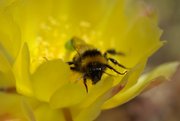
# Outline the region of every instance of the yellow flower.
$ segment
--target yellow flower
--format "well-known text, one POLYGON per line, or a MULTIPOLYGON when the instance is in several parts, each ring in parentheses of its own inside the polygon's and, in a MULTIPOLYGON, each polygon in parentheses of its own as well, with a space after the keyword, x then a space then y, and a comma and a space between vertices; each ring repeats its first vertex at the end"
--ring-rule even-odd
MULTIPOLYGON (((163 65, 148 74, 141 77, 140 76, 144 69, 148 58, 159 48, 164 44, 159 39, 162 32, 157 26, 157 17, 152 8, 141 2, 130 0, 115 0, 111 1, 107 0, 102 1, 92 0, 44 0, 27 0, 23 1, 19 0, 7 0, 7 2, 2 3, 0 11, 0 84, 0 89, 7 89, 15 85, 18 93, 31 98, 24 101, 30 103, 30 109, 34 114, 34 119, 32 115, 30 120, 45 121, 91 121, 95 119, 102 109, 106 109, 114 107, 124 103, 136 96, 147 86, 154 81, 161 81, 169 78, 174 72, 179 64, 178 62, 171 63, 163 65), (78 79, 82 76, 71 71, 68 64, 66 62, 71 60, 73 53, 64 45, 74 36, 81 38, 94 46, 103 52, 109 48, 113 48, 118 51, 125 53, 125 56, 119 57, 114 57, 122 64, 129 68, 128 73, 122 76, 108 76, 104 74, 102 79, 96 85, 92 85, 88 81, 89 93, 86 92, 82 79, 78 79)), ((32 114, 27 111, 29 116, 32 114)), ((11 102, 6 103, 11 105, 11 102)), ((114 68, 120 69, 115 66, 114 68)), ((125 71, 123 69, 119 71, 125 71)), ((112 73, 110 70, 108 73, 112 73)))

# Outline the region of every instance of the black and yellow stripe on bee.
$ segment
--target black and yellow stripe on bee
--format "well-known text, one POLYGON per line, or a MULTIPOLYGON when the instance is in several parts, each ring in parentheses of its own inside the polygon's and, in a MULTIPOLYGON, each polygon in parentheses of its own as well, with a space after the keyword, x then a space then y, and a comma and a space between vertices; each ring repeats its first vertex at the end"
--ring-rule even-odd
POLYGON ((92 50, 88 50, 83 53, 80 58, 81 58, 81 66, 84 67, 88 65, 90 63, 94 62, 98 62, 102 64, 107 64, 107 59, 103 57, 102 53, 96 49, 92 50))

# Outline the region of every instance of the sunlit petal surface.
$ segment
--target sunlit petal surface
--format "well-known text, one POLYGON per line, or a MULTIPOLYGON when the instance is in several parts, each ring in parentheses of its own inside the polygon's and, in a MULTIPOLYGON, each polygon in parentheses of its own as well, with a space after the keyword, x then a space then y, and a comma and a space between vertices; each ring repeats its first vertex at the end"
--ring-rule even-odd
POLYGON ((32 86, 31 82, 30 81, 30 74, 29 70, 30 66, 29 59, 30 59, 29 54, 29 52, 27 44, 24 44, 24 45, 21 50, 17 58, 13 67, 13 70, 15 75, 16 81, 16 85, 17 91, 23 94, 31 96, 29 95, 33 95, 32 86))
POLYGON ((44 101, 49 101, 49 100, 53 93, 55 93, 56 90, 61 87, 67 83, 68 83, 68 79, 70 75, 70 70, 67 64, 66 64, 60 60, 54 60, 52 61, 48 61, 44 63, 40 66, 39 67, 32 76, 32 83, 34 92, 36 97, 41 100, 44 101), (58 72, 63 72, 65 70, 67 71, 64 73, 60 73, 58 72))
POLYGON ((54 110, 50 108, 47 104, 41 104, 41 105, 37 107, 34 111, 35 116, 37 121, 66 121, 63 113, 61 110, 54 110))
POLYGON ((60 88, 55 92, 50 101, 52 107, 57 108, 62 108, 69 107, 76 104, 80 103, 84 98, 86 96, 86 92, 85 92, 83 87, 82 89, 82 86, 75 84, 67 84, 65 85, 61 88, 60 88), (62 100, 63 98, 63 102, 62 100))

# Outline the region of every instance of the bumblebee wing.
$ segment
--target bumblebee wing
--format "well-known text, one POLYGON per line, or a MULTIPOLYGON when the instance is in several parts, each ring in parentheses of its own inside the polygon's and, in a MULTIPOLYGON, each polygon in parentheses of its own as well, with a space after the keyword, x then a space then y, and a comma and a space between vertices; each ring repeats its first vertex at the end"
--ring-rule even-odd
POLYGON ((94 47, 93 46, 86 43, 86 42, 79 38, 75 37, 74 36, 71 40, 72 45, 73 47, 77 52, 77 53, 81 54, 85 52, 87 50, 94 49, 94 47))

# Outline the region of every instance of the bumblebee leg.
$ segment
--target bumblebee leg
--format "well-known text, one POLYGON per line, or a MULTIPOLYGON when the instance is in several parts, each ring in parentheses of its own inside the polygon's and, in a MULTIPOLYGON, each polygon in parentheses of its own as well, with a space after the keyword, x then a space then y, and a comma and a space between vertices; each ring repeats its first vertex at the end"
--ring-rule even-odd
POLYGON ((107 54, 116 55, 126 55, 124 53, 120 52, 118 52, 114 49, 108 49, 104 54, 105 58, 107 55, 107 54))
POLYGON ((78 68, 74 67, 70 67, 71 70, 74 71, 79 71, 78 68))
POLYGON ((87 94, 88 93, 88 89, 86 77, 84 75, 83 77, 83 82, 86 89, 87 94))
POLYGON ((73 65, 75 63, 71 61, 70 61, 66 63, 69 65, 73 65))
POLYGON ((105 66, 108 68, 121 75, 123 75, 127 73, 127 71, 123 72, 124 73, 119 72, 109 65, 107 63, 105 66))
POLYGON ((117 65, 125 69, 129 69, 128 68, 121 64, 119 62, 112 58, 107 58, 107 60, 109 60, 116 65, 117 65))

